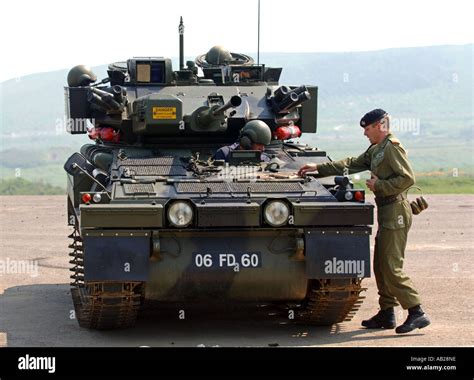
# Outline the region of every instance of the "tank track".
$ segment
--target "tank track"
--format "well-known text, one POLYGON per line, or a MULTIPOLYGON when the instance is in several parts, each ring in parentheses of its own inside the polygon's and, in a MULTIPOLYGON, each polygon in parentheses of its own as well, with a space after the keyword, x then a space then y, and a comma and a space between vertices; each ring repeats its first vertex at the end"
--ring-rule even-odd
POLYGON ((76 226, 73 232, 69 237, 74 241, 68 246, 73 250, 69 255, 74 258, 69 262, 73 267, 69 269, 74 273, 70 276, 73 281, 71 284, 71 292, 77 320, 81 327, 95 329, 114 329, 130 327, 134 325, 143 299, 145 283, 141 282, 108 282, 84 281, 84 262, 83 241, 76 226))
POLYGON ((309 280, 307 294, 296 314, 296 321, 303 323, 315 325, 330 325, 346 321, 350 321, 357 311, 365 298, 359 294, 367 289, 361 287, 361 279, 355 278, 347 279, 335 279, 313 280, 309 280))

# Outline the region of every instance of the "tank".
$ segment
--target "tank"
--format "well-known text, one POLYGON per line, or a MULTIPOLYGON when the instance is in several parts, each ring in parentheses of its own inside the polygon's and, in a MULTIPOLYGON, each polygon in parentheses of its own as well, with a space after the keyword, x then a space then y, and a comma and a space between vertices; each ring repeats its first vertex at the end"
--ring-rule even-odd
POLYGON ((347 177, 318 178, 314 176, 298 177, 295 173, 304 164, 330 161, 326 151, 296 141, 302 135, 316 133, 318 87, 313 85, 280 85, 279 80, 282 68, 267 67, 244 54, 235 53, 216 45, 193 61, 183 62, 183 24, 180 20, 180 68, 174 71, 171 59, 160 57, 133 58, 108 65, 107 78, 99 80, 89 67, 80 64, 69 71, 65 96, 68 133, 87 134, 91 140, 66 161, 68 224, 74 229, 70 235, 71 292, 79 325, 86 328, 107 329, 132 327, 144 303, 221 305, 240 302, 274 304, 288 309, 289 320, 306 324, 327 325, 350 320, 361 303, 362 280, 370 275, 370 238, 374 206, 366 201, 364 191, 355 189, 347 177), (271 140, 263 153, 242 142, 250 123, 261 126, 263 122, 271 129, 271 140), (228 160, 215 159, 216 150, 237 143, 228 160))

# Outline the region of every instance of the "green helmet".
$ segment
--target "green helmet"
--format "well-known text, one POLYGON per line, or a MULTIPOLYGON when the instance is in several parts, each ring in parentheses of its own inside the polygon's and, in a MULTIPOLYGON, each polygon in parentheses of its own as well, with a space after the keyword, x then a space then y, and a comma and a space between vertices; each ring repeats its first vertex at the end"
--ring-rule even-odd
POLYGON ((240 132, 240 137, 239 142, 241 146, 245 149, 251 149, 252 144, 260 144, 267 145, 271 142, 272 136, 271 130, 268 125, 264 122, 260 120, 252 120, 247 122, 240 132))
POLYGON ((214 46, 214 47, 210 49, 207 53, 205 57, 206 58, 206 62, 213 65, 222 65, 233 60, 233 58, 230 52, 225 48, 221 46, 214 46))
POLYGON ((88 66, 82 65, 77 65, 70 70, 67 77, 68 86, 71 87, 87 86, 97 80, 97 77, 88 66))

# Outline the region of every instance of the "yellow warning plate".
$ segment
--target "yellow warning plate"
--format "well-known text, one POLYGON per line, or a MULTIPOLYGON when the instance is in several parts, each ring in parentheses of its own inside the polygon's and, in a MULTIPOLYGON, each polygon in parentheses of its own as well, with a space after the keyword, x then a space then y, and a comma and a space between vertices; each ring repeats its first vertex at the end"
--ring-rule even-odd
POLYGON ((164 120, 162 119, 171 120, 175 120, 176 118, 176 107, 153 107, 152 110, 152 118, 155 119, 159 119, 164 120))

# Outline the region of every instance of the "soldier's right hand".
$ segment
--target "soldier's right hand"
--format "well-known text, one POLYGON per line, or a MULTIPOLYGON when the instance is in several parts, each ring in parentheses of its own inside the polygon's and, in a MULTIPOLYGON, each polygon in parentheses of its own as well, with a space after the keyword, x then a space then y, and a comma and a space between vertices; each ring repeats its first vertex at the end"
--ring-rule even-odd
POLYGON ((311 163, 313 164, 307 164, 302 167, 298 170, 298 176, 303 177, 309 172, 313 172, 317 171, 317 164, 311 163))

